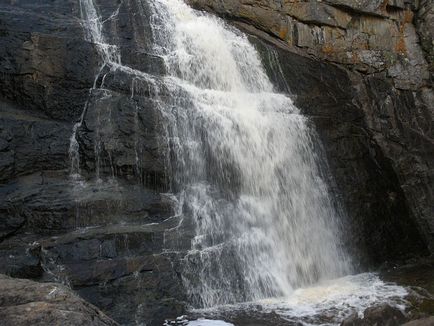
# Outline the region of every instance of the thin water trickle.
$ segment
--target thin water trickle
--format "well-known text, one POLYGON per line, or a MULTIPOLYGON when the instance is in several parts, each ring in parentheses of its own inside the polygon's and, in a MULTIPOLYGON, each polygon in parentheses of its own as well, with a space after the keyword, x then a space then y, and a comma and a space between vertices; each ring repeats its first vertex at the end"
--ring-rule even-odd
MULTIPOLYGON (((146 80, 148 87, 153 84, 153 76, 122 64, 121 53, 120 49, 118 45, 109 43, 104 33, 104 24, 115 19, 118 15, 123 2, 121 1, 115 10, 107 19, 103 20, 97 9, 93 0, 79 0, 81 18, 87 41, 94 44, 99 55, 100 63, 100 67, 95 76, 93 86, 89 91, 89 95, 84 107, 79 121, 74 125, 72 134, 70 140, 69 154, 70 158, 70 172, 73 180, 81 180, 80 157, 80 148, 78 138, 78 131, 83 125, 84 120, 89 110, 97 110, 97 119, 100 119, 98 103, 111 96, 104 87, 107 75, 115 73, 119 71, 131 76, 132 80, 136 78, 139 80, 146 80), (101 83, 98 82, 101 77, 101 83)), ((98 180, 101 176, 101 161, 102 142, 100 133, 102 125, 102 121, 97 121, 96 138, 94 141, 94 148, 96 164, 95 167, 95 175, 98 180)), ((114 177, 114 168, 112 162, 111 163, 112 177, 114 177)), ((107 151, 110 161, 112 161, 110 151, 107 151)), ((135 85, 132 81, 132 97, 135 85)))
MULTIPOLYGON (((92 92, 98 88, 96 84, 105 67, 111 68, 121 64, 120 52, 117 46, 109 44, 106 41, 103 32, 103 23, 100 16, 99 16, 92 0, 79 0, 81 18, 83 23, 87 41, 94 43, 102 61, 101 67, 95 77, 93 86, 89 91, 89 97, 85 104, 84 108, 79 121, 74 126, 70 141, 69 153, 71 164, 70 170, 71 176, 74 180, 79 180, 81 176, 80 163, 80 149, 77 137, 78 129, 82 127, 84 119, 86 115, 89 104, 89 100, 92 94, 92 92)), ((95 147, 97 152, 98 145, 96 142, 95 147)), ((98 170, 99 166, 97 163, 96 169, 98 170)), ((113 14, 118 13, 119 9, 113 14)))

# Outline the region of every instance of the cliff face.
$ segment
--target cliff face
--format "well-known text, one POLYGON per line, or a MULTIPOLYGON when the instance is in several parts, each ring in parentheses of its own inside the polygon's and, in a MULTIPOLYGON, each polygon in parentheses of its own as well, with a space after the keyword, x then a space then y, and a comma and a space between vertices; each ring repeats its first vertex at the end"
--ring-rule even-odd
MULTIPOLYGON (((174 216, 172 199, 161 194, 167 190, 168 184, 157 104, 150 99, 148 85, 138 78, 103 67, 96 46, 87 40, 80 18, 80 2, 73 0, 13 0, 0 3, 0 247, 0 273, 45 281, 63 281, 119 323, 143 322, 160 325, 163 318, 180 315, 183 311, 185 295, 179 270, 180 259, 189 247, 192 229, 171 232, 179 221, 174 216), (76 137, 80 145, 80 172, 89 181, 84 185, 70 179, 70 138, 87 102, 93 109, 85 113, 76 137), (113 183, 92 182, 97 165, 102 176, 113 179, 113 183), (94 84, 105 85, 104 95, 92 89, 94 84), (137 112, 136 103, 145 109, 137 112)), ((335 183, 333 192, 342 198, 353 226, 347 241, 365 253, 366 260, 377 264, 427 254, 427 245, 433 250, 434 218, 432 214, 434 153, 432 128, 433 102, 430 78, 432 71, 432 7, 428 0, 410 8, 404 1, 358 1, 325 1, 319 2, 208 0, 192 0, 193 4, 226 17, 248 32, 262 55, 270 76, 282 92, 290 92, 301 109, 313 118, 323 142, 335 183)), ((104 29, 120 46, 124 64, 157 77, 165 73, 160 59, 150 55, 151 35, 147 8, 133 0, 96 2, 105 22, 104 29)))
POLYGON ((284 42, 291 50, 304 55, 310 55, 319 59, 337 63, 359 72, 370 74, 383 72, 392 79, 397 89, 414 90, 429 86, 429 63, 432 71, 432 45, 429 41, 432 37, 432 2, 422 1, 415 5, 413 1, 351 1, 339 0, 311 1, 289 0, 278 1, 258 0, 254 1, 246 0, 231 1, 227 0, 213 1, 191 0, 192 5, 196 7, 211 10, 230 19, 245 22, 284 42), (424 50, 428 60, 428 64, 424 56, 424 50), (423 42, 421 47, 419 36, 423 42))
POLYGON ((304 76, 294 74, 300 69, 291 63, 290 54, 280 56, 280 63, 285 69, 284 74, 299 106, 316 121, 318 129, 324 140, 339 190, 343 197, 349 214, 355 223, 356 232, 361 238, 355 240, 364 246, 377 262, 391 255, 397 258, 410 249, 402 242, 420 232, 426 245, 434 251, 434 218, 432 209, 434 176, 433 103, 434 97, 432 88, 433 72, 433 1, 356 1, 334 0, 317 1, 219 0, 213 1, 191 0, 191 4, 197 8, 214 12, 249 32, 285 51, 330 64, 318 69, 311 78, 322 80, 324 93, 336 93, 327 110, 323 109, 327 102, 319 100, 316 90, 309 85, 301 86, 304 76), (340 77, 333 76, 333 66, 337 66, 340 77), (409 226, 415 220, 418 231, 409 226), (305 100, 309 96, 316 99, 305 100), (330 84, 326 81, 331 77, 330 84))
MULTIPOLYGON (((0 258, 0 272, 15 277, 64 282, 86 299, 97 306, 117 321, 124 323, 143 320, 161 325, 161 320, 168 316, 179 316, 182 311, 183 291, 177 269, 176 253, 163 253, 172 237, 165 231, 177 224, 176 218, 160 224, 173 214, 171 199, 159 194, 167 187, 163 174, 164 164, 159 153, 159 139, 157 110, 146 94, 146 86, 121 72, 101 71, 102 61, 95 45, 86 40, 86 33, 80 17, 80 3, 74 0, 38 1, 21 0, 1 2, 0 7, 0 258), (76 136, 80 145, 80 168, 84 183, 71 179, 70 141, 75 125, 80 119, 87 101, 92 110, 87 110, 76 136), (101 84, 105 75, 105 91, 90 91, 95 83, 101 84), (110 182, 95 181, 95 169, 99 160, 100 176, 110 182), (98 157, 94 148, 100 145, 101 152, 98 157), (140 103, 143 110, 136 111, 136 103, 140 103)), ((148 19, 136 15, 140 8, 137 1, 101 1, 99 8, 109 30, 114 30, 121 45, 125 65, 158 75, 162 66, 157 59, 149 56, 146 50, 151 45, 148 19), (115 21, 108 19, 118 8, 120 12, 115 21)), ((178 235, 177 240, 181 242, 182 236, 178 235)))

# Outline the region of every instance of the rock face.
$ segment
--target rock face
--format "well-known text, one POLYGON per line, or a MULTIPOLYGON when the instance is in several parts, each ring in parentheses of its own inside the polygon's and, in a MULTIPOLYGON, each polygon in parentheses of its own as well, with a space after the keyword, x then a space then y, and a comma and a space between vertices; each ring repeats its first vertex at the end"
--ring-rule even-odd
MULTIPOLYGON (((404 258, 407 252, 424 254, 424 246, 434 250, 434 218, 432 210, 434 174, 433 164, 434 160, 433 121, 432 61, 433 1, 421 1, 418 5, 405 1, 309 1, 227 0, 215 1, 189 0, 194 7, 217 13, 248 32, 274 45, 287 83, 299 107, 312 117, 323 140, 336 183, 353 223, 356 246, 365 248, 375 263, 390 259, 404 258), (303 59, 291 53, 314 59, 303 59)), ((288 90, 283 84, 281 91, 288 90)))
POLYGON ((331 0, 321 1, 313 0, 273 1, 263 0, 213 1, 191 0, 192 5, 214 11, 231 19, 245 21, 279 39, 292 48, 321 59, 345 65, 354 70, 366 73, 385 72, 393 79, 398 89, 413 89, 428 85, 429 74, 428 65, 424 57, 422 48, 418 44, 418 31, 412 23, 415 15, 424 16, 419 20, 424 27, 425 40, 430 37, 429 26, 432 22, 432 7, 428 0, 413 8, 405 1, 359 1, 331 0))
POLYGON ((434 325, 434 317, 427 317, 429 318, 425 318, 408 322, 408 323, 403 324, 403 326, 430 326, 434 325))
POLYGON ((341 323, 341 326, 366 326, 375 325, 394 326, 398 326, 403 324, 406 319, 403 313, 398 309, 390 306, 386 304, 382 305, 369 308, 364 311, 363 318, 358 317, 357 314, 353 315, 346 319, 341 323))
POLYGON ((27 280, 10 278, 4 275, 0 275, 0 318, 3 326, 24 325, 75 325, 98 326, 116 326, 118 324, 92 305, 80 298, 63 285, 55 283, 40 283, 27 280))
POLYGON ((406 316, 398 309, 385 304, 377 306, 371 307, 365 310, 363 314, 363 318, 361 318, 356 314, 354 314, 344 320, 341 324, 341 326, 369 326, 373 325, 396 326, 429 326, 434 325, 434 317, 430 317, 422 318, 406 322, 406 316))
MULTIPOLYGON (((104 66, 96 45, 89 41, 80 17, 79 1, 74 0, 16 0, 0 2, 0 260, 0 272, 16 277, 63 282, 120 324, 144 323, 160 326, 162 319, 181 315, 185 306, 185 295, 180 274, 181 258, 190 245, 191 230, 174 230, 179 217, 175 216, 173 199, 165 194, 171 187, 158 103, 151 100, 151 85, 138 75, 111 70, 104 66), (71 139, 75 127, 79 148, 80 179, 71 179, 71 139)), ((263 57, 270 76, 282 92, 290 92, 316 125, 333 173, 334 190, 345 204, 353 229, 348 232, 348 242, 365 252, 366 260, 377 263, 426 254, 428 245, 433 251, 433 180, 432 93, 429 81, 432 65, 431 33, 427 27, 432 26, 432 8, 429 1, 421 1, 418 8, 407 7, 406 1, 357 1, 324 1, 320 2, 277 1, 193 0, 195 6, 208 9, 235 21, 249 33, 263 57), (416 45, 420 36, 423 47, 416 45)), ((95 1, 103 17, 104 29, 120 46, 123 64, 157 78, 165 72, 160 58, 150 55, 151 37, 146 1, 124 0, 95 1)), ((34 309, 49 309, 55 303, 44 301, 34 309)), ((20 318, 20 313, 11 307, 10 318, 20 318)), ((162 89, 161 98, 168 97, 162 89)))
MULTIPOLYGON (((173 199, 162 194, 168 188, 164 159, 160 146, 161 137, 157 106, 149 100, 147 85, 124 73, 101 69, 103 63, 97 47, 89 41, 80 17, 80 2, 75 0, 36 1, 20 0, 0 3, 0 242, 1 272, 12 276, 47 281, 60 281, 70 286, 84 298, 97 306, 117 321, 125 324, 146 321, 147 325, 159 324, 166 318, 181 315, 184 305, 184 293, 178 269, 178 253, 168 250, 173 239, 182 244, 183 236, 180 232, 174 237, 169 230, 179 223, 173 213, 173 199), (83 114, 83 122, 77 132, 80 154, 80 179, 71 179, 71 137, 75 126, 83 114), (105 88, 92 90, 94 83, 101 85, 103 76, 105 88), (143 110, 137 111, 137 102, 143 110), (98 169, 99 179, 95 178, 98 169)), ((147 16, 147 8, 137 1, 101 1, 99 9, 106 20, 104 27, 117 31, 112 35, 119 42, 123 60, 129 67, 158 76, 163 71, 161 61, 146 52, 151 45, 148 18, 136 15, 139 9, 147 16), (118 10, 115 21, 108 18, 118 10)), ((182 253, 182 245, 176 247, 182 253)))

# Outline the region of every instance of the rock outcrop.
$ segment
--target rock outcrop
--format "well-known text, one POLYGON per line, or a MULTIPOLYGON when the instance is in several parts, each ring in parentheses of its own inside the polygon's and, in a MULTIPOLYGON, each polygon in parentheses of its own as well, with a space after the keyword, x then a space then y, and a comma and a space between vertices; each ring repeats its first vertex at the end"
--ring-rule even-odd
POLYGON ((407 323, 403 324, 403 326, 430 326, 434 325, 434 317, 428 317, 426 318, 420 319, 411 321, 407 323))
POLYGON ((396 87, 400 89, 415 89, 428 86, 429 75, 428 64, 424 56, 423 49, 419 43, 419 32, 423 37, 427 53, 432 46, 427 43, 432 33, 432 3, 424 0, 417 6, 407 1, 362 1, 328 0, 323 1, 311 0, 275 1, 262 0, 214 1, 190 0, 193 6, 210 10, 231 19, 248 23, 282 41, 292 49, 304 54, 308 54, 320 59, 344 65, 354 70, 365 73, 375 73, 384 72, 393 79, 396 87), (412 24, 416 17, 419 24, 412 24))
POLYGON ((119 325, 94 306, 86 302, 75 294, 69 289, 63 285, 55 283, 40 283, 28 280, 12 278, 0 274, 0 316, 1 324, 5 326, 48 325, 72 325, 95 326, 115 326, 119 325))
POLYGON ((405 316, 402 311, 395 307, 391 307, 390 305, 384 304, 382 305, 374 306, 367 309, 363 312, 363 319, 356 314, 354 314, 344 320, 341 324, 341 326, 369 326, 373 325, 396 326, 429 326, 434 325, 434 317, 428 317, 407 321, 408 317, 405 316))
POLYGON ((338 188, 354 226, 357 246, 364 247, 376 263, 389 259, 404 258, 407 252, 425 254, 424 246, 434 250, 434 218, 432 209, 434 176, 433 105, 432 70, 433 1, 422 1, 418 4, 406 1, 348 1, 342 0, 310 1, 226 0, 215 1, 189 0, 194 7, 216 13, 241 28, 278 48, 279 60, 286 80, 298 106, 312 117, 323 140, 338 188), (305 71, 293 62, 294 58, 306 67, 305 71), (417 243, 418 234, 422 234, 423 245, 417 243), (290 53, 313 59, 302 60, 290 53), (322 84, 320 90, 313 86, 322 84), (309 82, 316 79, 317 83, 309 82))
POLYGON ((390 306, 384 303, 383 305, 372 307, 365 310, 363 314, 363 318, 361 318, 355 314, 349 317, 342 322, 340 326, 367 326, 374 325, 397 326, 402 325, 406 319, 403 313, 398 309, 390 306))

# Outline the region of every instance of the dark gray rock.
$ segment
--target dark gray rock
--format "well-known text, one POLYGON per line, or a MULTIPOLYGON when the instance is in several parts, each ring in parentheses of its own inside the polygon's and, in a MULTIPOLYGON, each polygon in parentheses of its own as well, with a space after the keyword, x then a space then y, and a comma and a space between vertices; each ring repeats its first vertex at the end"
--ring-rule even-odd
MULTIPOLYGON (((364 13, 362 14, 378 15, 380 16, 385 14, 386 5, 384 0, 363 0, 359 1, 343 0, 324 0, 333 6, 340 7, 357 12, 364 13)), ((389 5, 397 6, 403 9, 404 5, 404 0, 399 0, 397 1, 385 1, 389 5)))
POLYGON ((165 253, 164 232, 167 228, 174 227, 179 221, 173 220, 165 223, 146 226, 117 225, 106 227, 78 230, 59 237, 50 238, 38 244, 41 262, 48 274, 54 275, 58 279, 72 286, 83 297, 103 310, 108 312, 114 319, 122 323, 128 324, 134 321, 146 321, 152 325, 157 325, 168 316, 174 317, 182 314, 185 309, 184 294, 179 274, 180 269, 176 254, 165 253))
MULTIPOLYGON (((152 44, 149 24, 147 4, 137 1, 104 1, 97 4, 104 21, 104 29, 109 41, 120 45, 123 64, 138 72, 127 74, 121 70, 101 69, 102 61, 95 45, 86 40, 86 33, 81 23, 79 1, 20 0, 0 4, 0 246, 1 272, 13 276, 49 281, 59 281, 69 285, 85 298, 122 323, 145 322, 150 325, 160 325, 165 318, 179 316, 185 308, 184 291, 179 273, 179 253, 168 250, 175 247, 181 251, 188 248, 190 235, 170 231, 179 221, 170 218, 173 214, 173 200, 162 193, 169 187, 157 104, 149 100, 150 84, 144 76, 153 75, 156 83, 164 70, 163 59, 149 54, 152 44), (70 141, 74 126, 80 119, 84 111, 83 122, 77 132, 80 154, 80 179, 71 178, 70 141), (97 89, 90 91, 95 82, 97 89)), ((71 317, 72 323, 80 324, 79 318, 71 317)), ((7 311, 13 317, 15 312, 7 311)))
POLYGON ((16 103, 30 111, 42 112, 53 118, 66 121, 78 118, 85 102, 88 89, 92 84, 96 67, 95 63, 98 59, 96 51, 90 44, 83 42, 84 34, 78 17, 79 9, 75 1, 54 1, 49 3, 42 1, 17 1, 13 4, 2 3, 1 7, 0 28, 0 72, 2 76, 0 83, 0 95, 16 103), (81 49, 73 52, 72 49, 81 49))
POLYGON ((429 65, 431 84, 434 78, 434 45, 432 40, 434 39, 434 4, 432 0, 423 0, 419 2, 419 6, 417 7, 415 23, 416 28, 419 36, 422 49, 424 50, 425 56, 429 65))
POLYGON ((398 309, 386 304, 377 306, 371 307, 365 310, 363 314, 363 318, 358 317, 357 314, 353 314, 342 322, 340 326, 372 326, 376 325, 391 326, 398 326, 403 324, 406 319, 402 312, 398 309))

